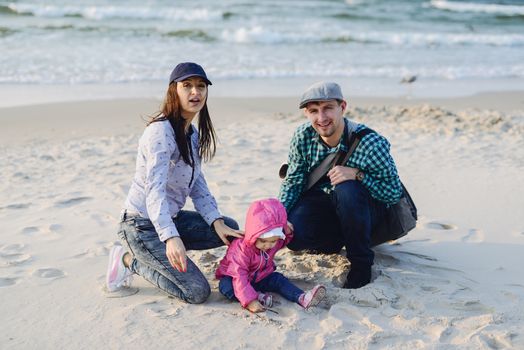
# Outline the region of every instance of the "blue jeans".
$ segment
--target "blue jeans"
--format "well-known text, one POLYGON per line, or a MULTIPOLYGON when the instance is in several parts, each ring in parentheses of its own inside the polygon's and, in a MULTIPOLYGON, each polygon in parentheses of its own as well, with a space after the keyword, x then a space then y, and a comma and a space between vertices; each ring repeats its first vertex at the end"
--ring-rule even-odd
MULTIPOLYGON (((168 294, 181 299, 189 303, 203 303, 210 296, 210 286, 200 269, 187 257, 187 272, 180 272, 173 268, 166 257, 166 245, 159 238, 150 220, 140 217, 132 216, 124 219, 120 224, 118 235, 125 248, 134 256, 129 270, 139 275, 168 294)), ((189 211, 180 211, 174 221, 186 250, 201 250, 214 248, 224 245, 215 230, 207 224, 197 212, 189 211)), ((225 225, 238 230, 238 225, 233 219, 224 217, 225 225)))
POLYGON ((321 190, 313 189, 302 194, 296 205, 292 208, 288 220, 294 225, 294 239, 287 245, 290 250, 300 250, 309 249, 324 253, 339 253, 342 247, 346 247, 347 255, 352 264, 373 265, 374 253, 371 247, 371 234, 373 229, 384 217, 386 205, 372 197, 369 192, 359 181, 349 180, 336 185, 334 190, 331 194, 327 194, 321 190))
MULTIPOLYGON (((279 294, 288 300, 294 302, 298 302, 299 296, 305 292, 293 284, 283 275, 277 272, 274 272, 260 281, 255 283, 250 283, 256 291, 263 292, 274 292, 279 294)), ((239 300, 235 297, 232 280, 231 276, 225 276, 219 280, 219 291, 230 300, 239 300)))

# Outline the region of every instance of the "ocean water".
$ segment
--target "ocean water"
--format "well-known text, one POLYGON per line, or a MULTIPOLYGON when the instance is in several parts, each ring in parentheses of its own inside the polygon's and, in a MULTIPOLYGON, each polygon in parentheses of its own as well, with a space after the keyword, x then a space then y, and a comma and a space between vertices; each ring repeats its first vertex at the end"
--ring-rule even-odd
POLYGON ((187 1, 147 0, 40 1, 21 0, 17 1, 0 1, 0 84, 88 84, 143 83, 165 81, 174 65, 181 61, 196 61, 203 65, 212 80, 259 79, 323 77, 337 79, 388 79, 396 81, 408 75, 416 75, 419 80, 461 81, 470 79, 515 81, 522 82, 524 78, 524 1, 470 0, 466 1, 428 0, 219 0, 187 1))

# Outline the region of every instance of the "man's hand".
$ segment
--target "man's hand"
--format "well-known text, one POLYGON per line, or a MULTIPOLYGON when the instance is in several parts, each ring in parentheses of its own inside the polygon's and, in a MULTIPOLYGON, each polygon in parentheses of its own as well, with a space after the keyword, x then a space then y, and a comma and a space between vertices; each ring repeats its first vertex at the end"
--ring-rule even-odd
POLYGON ((186 253, 185 247, 180 237, 171 237, 166 242, 166 255, 171 265, 180 272, 187 272, 186 253))
POLYGON ((265 310, 265 309, 260 303, 258 300, 253 300, 247 305, 246 309, 253 313, 264 312, 265 310))
POLYGON ((359 169, 338 165, 340 166, 336 166, 330 170, 327 174, 327 175, 330 179, 331 183, 333 186, 348 180, 354 180, 356 179, 356 175, 359 170, 359 169))
POLYGON ((239 230, 235 230, 229 227, 225 224, 223 219, 218 219, 213 222, 213 226, 215 230, 220 238, 224 243, 227 247, 230 243, 228 239, 225 237, 230 236, 241 238, 243 235, 245 233, 239 230))

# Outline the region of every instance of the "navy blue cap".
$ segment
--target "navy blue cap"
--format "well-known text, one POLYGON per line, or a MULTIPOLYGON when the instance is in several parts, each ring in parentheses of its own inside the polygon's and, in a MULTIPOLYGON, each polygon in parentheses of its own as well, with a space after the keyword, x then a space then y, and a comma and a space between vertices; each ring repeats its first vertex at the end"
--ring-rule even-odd
POLYGON ((208 85, 212 85, 211 81, 208 79, 204 70, 201 66, 195 63, 189 62, 185 62, 177 65, 174 69, 171 74, 169 83, 176 82, 180 82, 187 79, 191 77, 199 77, 203 79, 208 85))

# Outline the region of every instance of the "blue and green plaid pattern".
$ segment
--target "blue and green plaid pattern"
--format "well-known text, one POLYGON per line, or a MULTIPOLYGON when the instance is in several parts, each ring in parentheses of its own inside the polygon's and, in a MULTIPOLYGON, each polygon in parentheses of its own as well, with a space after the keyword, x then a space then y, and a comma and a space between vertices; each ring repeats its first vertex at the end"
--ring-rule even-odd
MULTIPOLYGON (((391 146, 385 137, 373 132, 363 137, 358 146, 345 165, 349 167, 357 168, 365 173, 363 184, 370 192, 373 197, 387 204, 393 204, 399 201, 402 194, 402 189, 395 164, 389 152, 391 146)), ((282 184, 280 190, 279 198, 288 211, 293 207, 306 187, 308 177, 312 170, 321 163, 328 154, 342 150, 347 151, 347 147, 341 142, 335 148, 331 148, 321 141, 318 134, 309 122, 298 127, 293 136, 290 145, 290 150, 288 158, 288 168, 287 175, 282 184)), ((327 193, 331 193, 334 187, 327 181, 317 186, 327 193)), ((367 127, 362 124, 358 124, 356 132, 367 127)), ((343 120, 348 123, 347 119, 343 120)))

